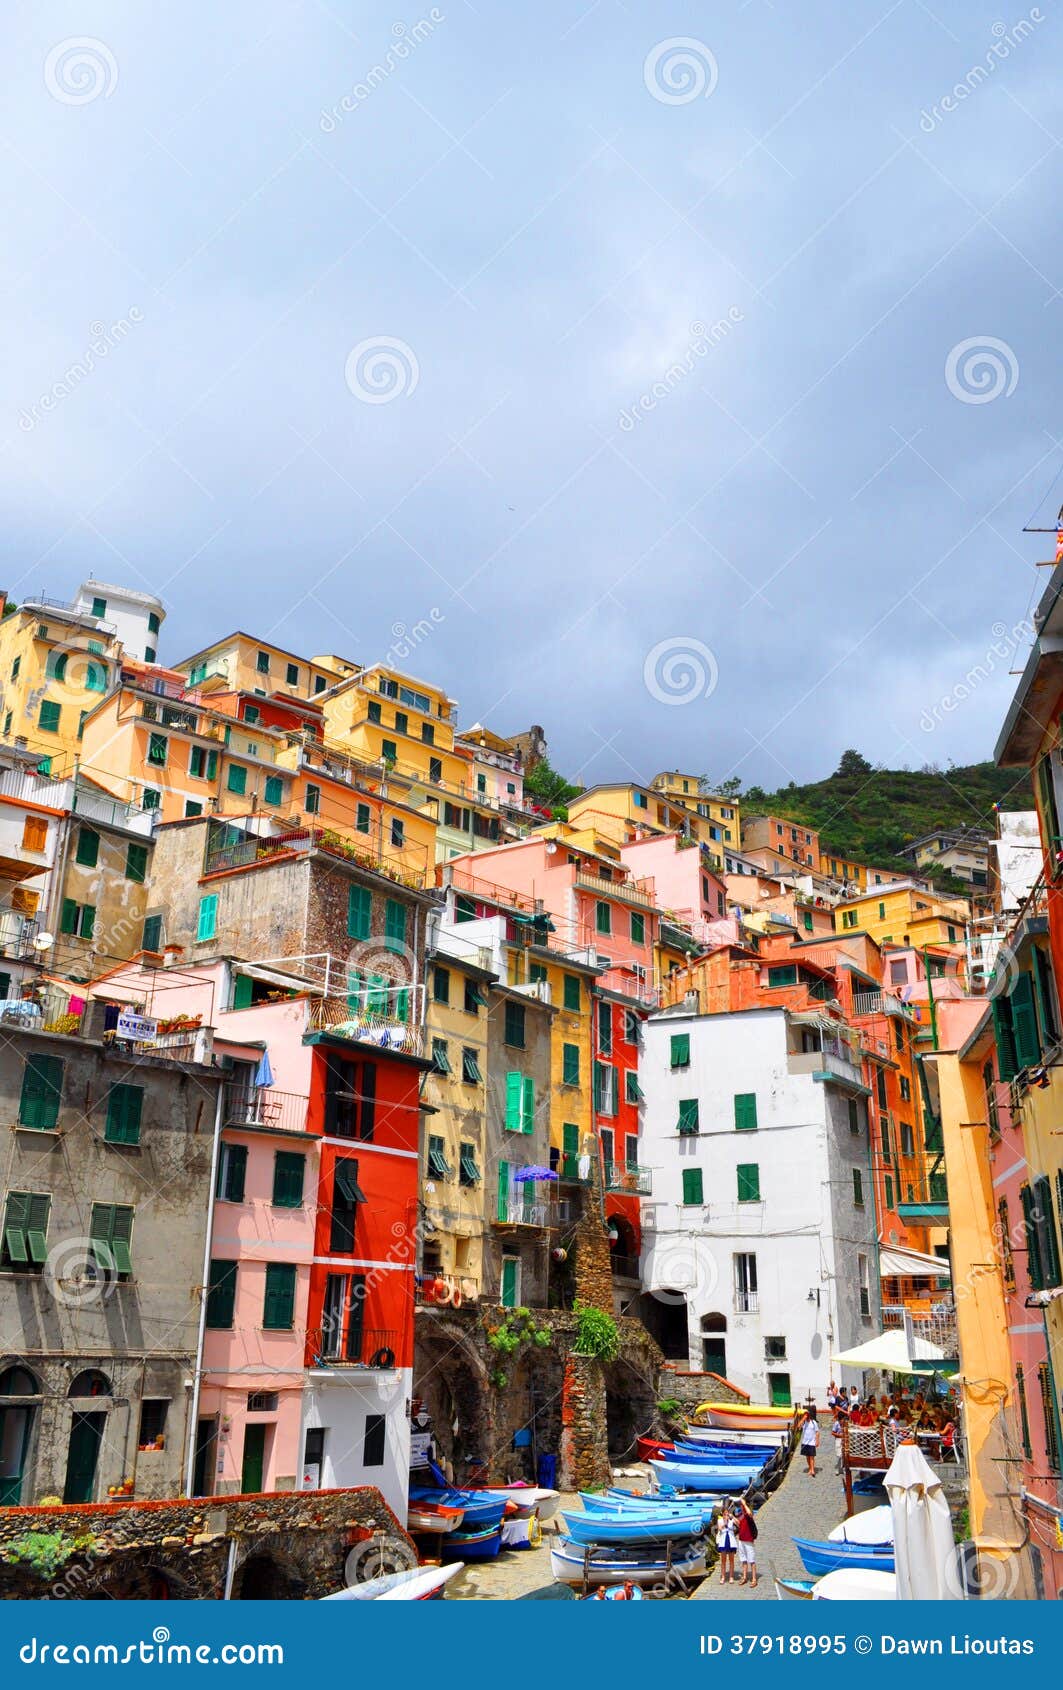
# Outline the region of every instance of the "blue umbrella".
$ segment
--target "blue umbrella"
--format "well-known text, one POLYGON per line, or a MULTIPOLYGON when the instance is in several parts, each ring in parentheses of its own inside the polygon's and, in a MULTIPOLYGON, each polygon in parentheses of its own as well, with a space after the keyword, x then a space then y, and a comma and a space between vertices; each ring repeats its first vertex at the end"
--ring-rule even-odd
POLYGON ((270 1088, 274 1086, 274 1077, 269 1057, 268 1048, 262 1054, 256 1071, 254 1084, 256 1088, 270 1088))
POLYGON ((557 1181, 559 1177, 557 1173, 546 1167, 532 1165, 519 1168, 515 1170, 512 1177, 514 1183, 522 1183, 532 1181, 557 1181))

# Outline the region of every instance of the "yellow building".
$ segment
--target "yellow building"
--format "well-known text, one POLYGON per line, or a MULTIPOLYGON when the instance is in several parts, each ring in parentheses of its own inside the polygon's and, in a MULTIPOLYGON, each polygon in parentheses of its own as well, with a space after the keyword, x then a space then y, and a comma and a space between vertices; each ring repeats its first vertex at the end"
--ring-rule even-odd
POLYGON ((702 791, 700 778, 695 775, 665 771, 655 776, 650 784, 653 790, 684 810, 717 825, 720 830, 720 842, 738 851, 742 844, 741 821, 741 803, 738 798, 716 795, 702 791))
POLYGON ((0 624, 0 738, 47 760, 46 772, 68 776, 78 753, 81 719, 116 682, 121 651, 114 625, 73 604, 63 605, 37 597, 12 610, 0 624))
POLYGON ((628 843, 647 833, 675 832, 685 834, 708 847, 714 870, 722 867, 722 852, 725 843, 722 824, 666 798, 649 787, 605 784, 588 788, 566 804, 572 825, 595 830, 616 845, 628 843))
POLYGON ((188 683, 207 692, 213 687, 265 697, 277 694, 317 700, 322 693, 355 671, 356 665, 345 659, 329 656, 307 659, 247 633, 237 631, 173 665, 188 678, 188 683))
POLYGON ((862 930, 879 944, 910 945, 917 949, 930 945, 963 947, 969 910, 965 900, 938 898, 907 881, 897 881, 842 900, 834 908, 835 931, 862 930))
POLYGON ((553 949, 545 933, 537 943, 534 934, 526 942, 523 938, 508 946, 508 984, 521 986, 539 983, 546 999, 557 1011, 551 1022, 551 1077, 550 1142, 565 1173, 574 1177, 578 1160, 593 1142, 592 1084, 594 1057, 594 1033, 592 987, 604 970, 578 952, 553 949))

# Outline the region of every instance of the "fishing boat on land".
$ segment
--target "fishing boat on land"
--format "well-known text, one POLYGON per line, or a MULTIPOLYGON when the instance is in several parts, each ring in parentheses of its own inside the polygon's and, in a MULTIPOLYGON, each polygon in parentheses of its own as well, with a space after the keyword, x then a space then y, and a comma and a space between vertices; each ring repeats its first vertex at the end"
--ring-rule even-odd
POLYGON ((722 1494, 738 1494, 747 1488, 760 1471, 758 1467, 720 1466, 703 1466, 696 1463, 654 1461, 649 1464, 662 1487, 722 1494))
POLYGON ((814 1580, 808 1579, 782 1579, 775 1577, 774 1584, 777 1598, 781 1600, 812 1600, 814 1580))
POLYGON ((470 1530, 500 1525, 509 1504, 509 1497, 478 1490, 462 1490, 451 1487, 410 1487, 409 1502, 414 1505, 426 1502, 449 1506, 462 1507, 464 1516, 461 1526, 470 1530))
POLYGON ((630 1548, 590 1548, 560 1537, 551 1549, 551 1571, 556 1582, 567 1584, 582 1584, 585 1577, 591 1585, 618 1585, 627 1582, 642 1586, 655 1584, 663 1580, 670 1571, 683 1577, 702 1576, 706 1569, 705 1548, 693 1544, 687 1549, 679 1548, 668 1555, 665 1548, 641 1554, 630 1548))
POLYGON ((321 1600, 407 1600, 422 1601, 442 1598, 446 1584, 461 1573, 464 1563, 459 1561, 446 1566, 434 1567, 417 1567, 384 1575, 333 1593, 321 1600))
POLYGON ((457 1531, 447 1535, 441 1542, 440 1554, 443 1561, 460 1560, 466 1562, 482 1561, 496 1558, 500 1550, 502 1530, 501 1523, 473 1531, 457 1531))
POLYGON ((407 1529, 412 1533, 426 1533, 439 1534, 448 1533, 461 1526, 465 1511, 464 1506, 456 1504, 452 1505, 431 1501, 410 1501, 407 1513, 407 1529))
POLYGON ((897 1600, 896 1577, 895 1572, 871 1569, 859 1569, 846 1567, 830 1572, 814 1583, 812 1593, 813 1599, 838 1601, 897 1600))
POLYGON ((708 1517, 714 1510, 716 1505, 709 1497, 696 1495, 670 1496, 663 1493, 635 1492, 612 1488, 602 1495, 580 1492, 579 1496, 585 1511, 595 1513, 612 1513, 622 1509, 632 1512, 675 1512, 687 1517, 692 1513, 708 1517))
POLYGON ((621 1512, 611 1514, 562 1511, 562 1518, 569 1541, 579 1545, 662 1544, 670 1540, 688 1540, 703 1533, 705 1521, 701 1515, 658 1514, 621 1512))
POLYGON ((675 1446, 672 1442, 656 1439, 646 1436, 639 1436, 636 1441, 637 1456, 640 1461, 646 1462, 657 1457, 670 1453, 675 1446))
POLYGON ((789 1424, 782 1428, 740 1429, 730 1429, 690 1422, 682 1436, 682 1441, 697 1444, 706 1443, 720 1448, 769 1447, 773 1450, 785 1448, 790 1440, 791 1433, 789 1424))
POLYGON ((517 1510, 516 1518, 526 1518, 533 1512, 537 1512, 541 1522, 546 1522, 556 1514, 561 1498, 560 1491, 540 1487, 516 1485, 508 1486, 492 1486, 481 1487, 481 1494, 486 1493, 499 1497, 504 1497, 514 1504, 517 1510))
POLYGON ((758 1468, 767 1466, 777 1461, 779 1452, 771 1448, 757 1449, 750 1445, 740 1450, 723 1449, 712 1445, 690 1444, 676 1441, 671 1451, 662 1455, 659 1459, 695 1461, 712 1465, 744 1465, 758 1468))
POLYGON ((793 1540, 806 1571, 816 1578, 844 1567, 891 1572, 896 1571, 893 1544, 880 1546, 809 1540, 794 1536, 793 1540))
POLYGON ((707 1402, 699 1405, 695 1412, 698 1417, 704 1417, 711 1426, 737 1430, 773 1430, 788 1427, 793 1420, 794 1410, 790 1407, 775 1407, 767 1405, 707 1402))
POLYGON ((893 1511, 888 1503, 854 1514, 828 1532, 829 1542, 883 1546, 893 1545, 894 1541, 893 1511))

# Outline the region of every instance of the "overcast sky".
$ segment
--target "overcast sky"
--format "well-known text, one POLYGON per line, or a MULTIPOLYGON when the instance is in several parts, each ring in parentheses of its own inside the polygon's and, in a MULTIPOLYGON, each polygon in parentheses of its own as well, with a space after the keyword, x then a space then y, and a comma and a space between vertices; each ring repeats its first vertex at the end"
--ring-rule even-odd
POLYGON ((160 656, 174 660, 239 625, 298 651, 377 660, 418 628, 408 667, 452 691, 464 725, 481 718, 503 733, 543 723, 557 765, 591 783, 675 766, 772 785, 829 774, 847 744, 890 766, 989 756, 1027 645, 1018 632, 1054 545, 1020 533, 1032 513, 1051 523, 1059 501, 1060 173, 1060 113, 1052 91, 1062 34, 1055 5, 1005 11, 984 1, 723 0, 723 4, 448 0, 438 7, 285 0, 93 5, 34 2, 7 18, 4 79, 2 580, 16 599, 32 589, 68 597, 87 573, 160 592, 170 610, 160 656))

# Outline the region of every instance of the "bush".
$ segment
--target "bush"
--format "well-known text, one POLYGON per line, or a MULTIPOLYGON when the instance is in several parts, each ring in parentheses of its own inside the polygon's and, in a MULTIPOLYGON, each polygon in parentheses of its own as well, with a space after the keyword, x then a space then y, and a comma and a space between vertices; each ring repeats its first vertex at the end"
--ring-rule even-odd
POLYGON ((621 1348, 619 1331, 614 1317, 603 1310, 577 1303, 575 1309, 577 1320, 577 1339, 574 1353, 607 1362, 616 1358, 621 1348))

